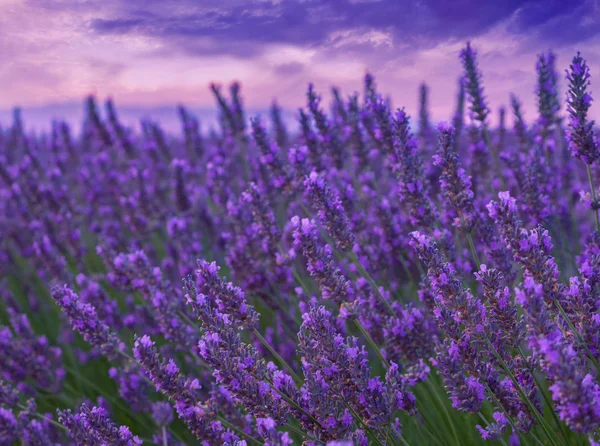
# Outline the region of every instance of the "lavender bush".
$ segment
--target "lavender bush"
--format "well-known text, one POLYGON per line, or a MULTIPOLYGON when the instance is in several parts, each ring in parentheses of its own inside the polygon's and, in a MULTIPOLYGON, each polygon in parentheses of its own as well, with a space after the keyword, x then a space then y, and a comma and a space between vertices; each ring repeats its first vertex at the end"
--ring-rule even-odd
POLYGON ((212 84, 220 116, 220 130, 202 134, 198 120, 182 106, 178 107, 183 136, 166 134, 157 122, 143 121, 141 134, 123 125, 111 100, 102 114, 93 96, 87 99, 82 134, 76 137, 65 122, 53 122, 50 135, 27 135, 17 110, 13 125, 0 133, 0 445, 290 445, 470 445, 486 443, 566 446, 600 443, 600 202, 595 190, 599 180, 600 136, 587 114, 592 104, 589 67, 578 52, 566 70, 566 101, 559 96, 555 55, 542 53, 537 60, 537 117, 526 122, 518 97, 510 97, 514 126, 507 129, 503 107, 497 129, 484 91, 485 67, 479 65, 476 50, 468 44, 459 56, 464 66, 455 114, 436 126, 429 117, 430 93, 425 83, 419 89, 421 108, 416 121, 381 95, 372 76, 366 74, 364 94, 345 97, 335 88, 331 110, 314 87, 308 86, 306 107, 298 112, 299 133, 289 132, 275 103, 269 117, 245 116, 239 83, 226 90, 212 84))

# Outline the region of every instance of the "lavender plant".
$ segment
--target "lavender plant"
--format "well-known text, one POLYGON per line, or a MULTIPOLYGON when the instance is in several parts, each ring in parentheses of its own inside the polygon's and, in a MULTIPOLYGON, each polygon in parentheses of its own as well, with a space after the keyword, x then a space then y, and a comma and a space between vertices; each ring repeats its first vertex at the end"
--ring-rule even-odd
POLYGON ((455 112, 436 127, 431 114, 436 100, 425 83, 420 86, 418 119, 411 121, 405 108, 394 109, 367 73, 362 96, 333 89, 332 106, 309 84, 306 107, 299 110, 297 132, 288 127, 286 111, 273 102, 269 121, 258 115, 247 121, 240 84, 211 87, 217 102, 220 127, 208 133, 186 106, 177 106, 182 135, 167 133, 158 122, 143 120, 140 131, 123 125, 114 102, 108 99, 104 113, 89 96, 81 134, 77 135, 66 122, 53 121, 50 135, 29 133, 21 111, 15 111, 13 124, 0 130, 0 445, 273 445, 475 445, 479 444, 575 446, 600 443, 600 238, 596 190, 600 141, 591 114, 590 68, 578 52, 567 69, 567 103, 561 107, 554 53, 537 56, 536 119, 527 122, 519 98, 509 98, 515 124, 507 126, 505 107, 500 107, 500 125, 495 127, 475 49, 469 44, 459 53, 463 66, 455 112))

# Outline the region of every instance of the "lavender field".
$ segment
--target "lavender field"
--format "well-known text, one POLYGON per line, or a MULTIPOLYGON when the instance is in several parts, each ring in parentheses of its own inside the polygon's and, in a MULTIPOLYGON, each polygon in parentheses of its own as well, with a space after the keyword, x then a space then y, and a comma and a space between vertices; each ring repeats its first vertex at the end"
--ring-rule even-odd
POLYGON ((14 122, 0 129, 0 445, 334 445, 600 445, 600 227, 596 189, 600 184, 600 138, 588 113, 592 104, 589 68, 583 54, 562 55, 568 66, 558 66, 553 52, 542 53, 530 65, 536 71, 535 104, 525 119, 520 99, 512 95, 497 124, 485 92, 486 68, 474 47, 466 43, 458 57, 462 66, 454 115, 439 123, 430 119, 428 85, 421 85, 419 114, 411 117, 401 105, 403 98, 386 98, 372 75, 366 74, 361 93, 317 91, 311 84, 291 126, 274 103, 269 116, 250 116, 244 109, 241 84, 212 85, 220 126, 209 132, 185 106, 173 107, 181 122, 181 132, 168 132, 149 119, 132 129, 121 122, 114 102, 88 97, 81 133, 62 121, 53 121, 49 134, 25 131, 26 114, 15 111, 14 122), (567 91, 559 91, 559 78, 566 76, 567 91))

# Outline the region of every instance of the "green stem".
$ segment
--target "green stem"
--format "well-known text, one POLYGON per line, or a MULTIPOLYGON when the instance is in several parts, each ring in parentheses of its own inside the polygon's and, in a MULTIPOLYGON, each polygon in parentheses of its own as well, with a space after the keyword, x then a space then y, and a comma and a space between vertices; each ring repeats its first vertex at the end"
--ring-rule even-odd
POLYGON ((364 268, 361 264, 357 256, 354 252, 350 252, 349 256, 352 261, 357 267, 362 276, 367 279, 375 291, 377 295, 382 302, 386 307, 392 316, 396 316, 394 309, 392 308, 390 304, 387 300, 381 293, 378 286, 368 272, 364 268))
MULTIPOLYGON (((58 422, 42 414, 36 412, 34 415, 35 416, 48 422, 56 427, 57 427, 63 430, 67 430, 65 429, 67 428, 58 422)), ((20 410, 25 411, 29 410, 28 409, 20 403, 18 403, 17 406, 20 410)))
POLYGON ((413 275, 411 274, 409 269, 407 265, 408 264, 408 260, 401 254, 399 254, 399 262, 404 272, 416 290, 418 289, 418 285, 413 275))
MULTIPOLYGON (((489 421, 487 419, 480 410, 477 413, 486 426, 486 427, 490 425, 489 421)), ((499 440, 504 446, 508 446, 506 443, 506 442, 502 436, 499 440)))
POLYGON ((395 428, 396 427, 392 427, 392 429, 396 436, 400 439, 404 446, 410 446, 409 444, 403 437, 395 428))
POLYGON ((481 263, 476 250, 471 233, 469 231, 467 234, 467 238, 469 246, 475 262, 478 269, 480 269, 481 265, 481 263))
POLYGON ((274 385, 270 380, 265 378, 265 381, 269 383, 274 391, 279 395, 289 404, 306 416, 317 426, 321 429, 324 429, 320 422, 298 404, 274 386, 274 385))
POLYGON ((344 398, 343 400, 345 404, 352 414, 353 416, 356 420, 363 428, 367 433, 367 434, 373 438, 376 443, 382 446, 384 445, 381 442, 372 430, 367 426, 359 415, 350 405, 344 398))
MULTIPOLYGON (((418 412, 419 416, 423 419, 425 425, 425 429, 428 434, 437 442, 442 445, 446 444, 445 443, 438 433, 438 429, 435 429, 433 425, 425 414, 421 403, 421 407, 417 407, 418 412), (434 434, 435 431, 435 436, 434 434)), ((419 420, 414 416, 415 423, 419 429, 420 427, 419 420)))
POLYGON ((318 443, 318 440, 294 426, 288 422, 285 426, 291 431, 301 436, 317 443, 318 443))
POLYGON ((502 184, 503 190, 507 189, 505 180, 502 173, 497 152, 491 140, 490 134, 486 124, 483 124, 483 128, 482 130, 485 143, 489 149, 492 154, 494 165, 495 170, 500 179, 502 184))
POLYGON ((383 356, 380 350, 371 337, 362 325, 358 319, 353 319, 355 324, 367 341, 371 347, 375 352, 386 369, 390 368, 387 360, 383 356))
POLYGON ((446 406, 437 392, 432 382, 427 378, 426 382, 429 387, 431 395, 432 393, 436 399, 441 407, 445 417, 447 420, 452 432, 454 438, 457 444, 461 443, 460 442, 457 433, 455 429, 454 424, 451 419, 450 414, 446 406))
POLYGON ((485 334, 485 340, 494 353, 494 354, 509 377, 515 386, 522 399, 527 405, 543 428, 546 435, 554 446, 557 446, 549 427, 546 422, 537 409, 527 396, 514 376, 512 372, 491 342, 485 334))
MULTIPOLYGON (((594 205, 598 204, 597 203, 597 201, 596 194, 594 184, 593 182, 591 169, 589 164, 586 164, 586 166, 587 174, 591 191, 594 205)), ((596 223, 596 229, 599 233, 600 231, 600 219, 599 214, 597 209, 594 211, 596 223)))
POLYGON ((526 356, 520 345, 518 345, 517 349, 519 353, 522 357, 533 379, 539 389, 541 394, 557 425, 560 431, 561 435, 568 445, 569 443, 567 436, 559 419, 553 408, 552 402, 544 390, 542 384, 539 380, 535 375, 535 370, 531 368, 529 364, 526 360, 526 356))
POLYGON ((239 434, 241 436, 246 438, 251 441, 251 442, 259 445, 263 443, 262 442, 256 439, 238 427, 232 424, 226 420, 223 416, 219 415, 217 415, 217 419, 225 426, 239 434))
MULTIPOLYGON (((486 382, 485 384, 486 389, 494 401, 494 402, 502 411, 509 422, 513 430, 525 444, 529 444, 528 443, 523 435, 516 427, 510 416, 504 407, 497 398, 486 382)), ((485 417, 479 411, 481 418, 482 416, 485 421, 485 417)))
POLYGON ((283 359, 267 341, 258 331, 255 327, 253 330, 253 332, 260 341, 271 353, 280 363, 283 366, 288 370, 293 378, 297 384, 301 384, 303 381, 295 372, 291 366, 283 359))
POLYGON ((553 302, 559 311, 569 327, 576 337, 580 345, 584 348, 587 353, 589 358, 595 366, 597 373, 600 373, 600 367, 597 361, 591 352, 589 348, 582 338, 578 331, 575 327, 566 313, 557 299, 553 296, 553 302))

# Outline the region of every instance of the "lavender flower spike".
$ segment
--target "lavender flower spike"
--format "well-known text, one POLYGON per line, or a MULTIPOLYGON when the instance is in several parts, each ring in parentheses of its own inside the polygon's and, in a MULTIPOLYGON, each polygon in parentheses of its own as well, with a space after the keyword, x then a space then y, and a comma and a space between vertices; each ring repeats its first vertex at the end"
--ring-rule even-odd
POLYGON ((587 91, 590 84, 590 73, 586 60, 582 58, 579 52, 573 59, 566 77, 569 82, 569 88, 567 94, 567 110, 569 114, 569 125, 567 134, 569 141, 569 146, 573 156, 581 160, 590 165, 596 161, 600 156, 600 141, 594 131, 594 121, 588 121, 587 115, 592 101, 592 95, 587 91))
POLYGON ((319 222, 325 227, 339 249, 346 251, 350 250, 356 241, 354 236, 350 228, 350 224, 340 199, 327 185, 324 178, 320 175, 313 171, 306 179, 304 183, 306 195, 318 212, 319 222))
POLYGON ((181 374, 179 368, 172 359, 168 361, 161 360, 153 341, 145 334, 140 338, 136 338, 133 352, 134 356, 142 365, 145 372, 155 385, 157 390, 167 396, 174 404, 179 417, 184 421, 192 433, 199 439, 209 439, 216 442, 220 440, 221 436, 215 424, 216 418, 213 410, 200 404, 201 388, 198 379, 190 379, 181 374))
POLYGON ((475 213, 475 209, 473 204, 474 194, 471 188, 471 178, 459 164, 458 154, 454 150, 454 138, 455 130, 452 125, 445 123, 438 124, 439 138, 439 146, 437 154, 434 157, 434 164, 440 166, 442 170, 440 178, 440 185, 450 203, 456 212, 456 217, 454 220, 454 226, 466 233, 470 233, 475 224, 476 218, 475 213))
POLYGON ((553 127, 559 121, 558 113, 560 109, 560 101, 558 100, 557 81, 555 69, 555 63, 556 57, 551 51, 546 54, 542 54, 538 56, 538 61, 536 65, 536 69, 538 73, 538 84, 536 90, 538 101, 539 118, 538 122, 541 127, 542 138, 545 140, 549 135, 553 127))
MULTIPOLYGON (((217 307, 219 311, 235 322, 236 325, 242 328, 251 330, 256 327, 258 320, 258 314, 251 305, 248 305, 243 291, 229 282, 226 282, 219 274, 219 268, 214 261, 209 263, 203 260, 198 261, 198 268, 196 275, 198 290, 200 294, 204 293, 203 298, 207 298, 213 304, 217 307)), ((193 299, 199 296, 189 296, 193 299)))
POLYGON ((88 342, 101 350, 104 355, 113 361, 119 357, 119 351, 124 350, 124 346, 120 340, 98 316, 95 309, 92 305, 80 301, 78 296, 66 285, 62 287, 55 287, 52 291, 52 297, 69 319, 74 329, 78 331, 84 338, 88 342))
POLYGON ((128 427, 124 426, 118 427, 108 416, 105 410, 99 407, 88 408, 84 403, 79 409, 78 413, 74 414, 69 410, 65 411, 58 411, 59 415, 59 421, 66 427, 70 437, 77 444, 127 446, 139 446, 144 442, 137 436, 133 436, 128 427))
POLYGON ((481 79, 482 75, 477 66, 476 53, 471 46, 468 42, 467 46, 459 53, 465 70, 464 84, 471 101, 470 109, 477 121, 484 125, 486 124, 487 117, 489 113, 489 108, 486 102, 482 85, 481 84, 481 79))
POLYGON ((355 291, 351 283, 341 272, 335 265, 332 258, 332 248, 328 245, 322 246, 319 241, 317 234, 318 232, 314 220, 304 219, 300 220, 298 216, 292 217, 292 224, 294 228, 294 248, 301 250, 302 253, 306 260, 308 271, 319 285, 324 299, 331 299, 337 303, 350 302, 355 299, 355 291))

